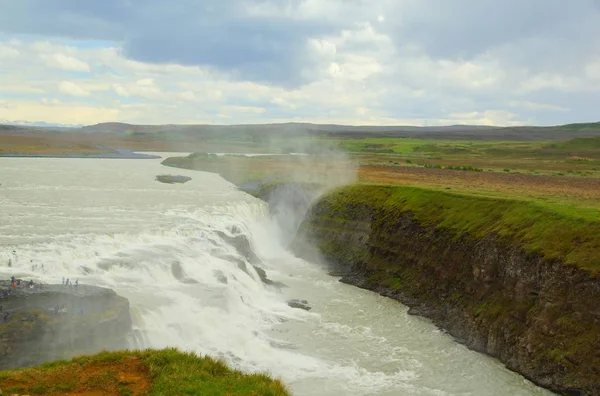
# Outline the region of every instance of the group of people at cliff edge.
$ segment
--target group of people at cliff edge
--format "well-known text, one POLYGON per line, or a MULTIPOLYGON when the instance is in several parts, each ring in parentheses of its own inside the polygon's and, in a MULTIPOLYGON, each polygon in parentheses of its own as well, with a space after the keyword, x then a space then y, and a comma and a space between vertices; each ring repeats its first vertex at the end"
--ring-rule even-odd
MULTIPOLYGON (((14 276, 11 276, 11 284, 12 288, 15 288, 23 283, 23 281, 22 279, 18 279, 14 276)), ((33 280, 29 280, 31 281, 27 282, 27 286, 29 289, 33 289, 34 288, 34 284, 33 280)), ((39 286, 41 287, 41 283, 39 286)))
MULTIPOLYGON (((62 281, 62 285, 71 286, 78 286, 78 280, 75 280, 75 284, 68 278, 65 279, 63 276, 62 281)), ((11 284, 12 288, 16 288, 16 287, 21 285, 22 281, 21 279, 16 279, 13 275, 11 278, 11 284)), ((33 263, 33 259, 30 260, 31 266, 31 271, 37 271, 38 265, 33 263)), ((30 289, 34 289, 34 283, 32 279, 27 284, 30 289)), ((8 258, 8 267, 13 267, 13 262, 12 258, 8 258)), ((17 251, 13 250, 13 254, 15 258, 16 263, 17 256, 16 252, 17 251)), ((41 269, 44 270, 44 264, 41 264, 41 269)), ((41 284, 38 284, 40 288, 41 288, 41 284)))

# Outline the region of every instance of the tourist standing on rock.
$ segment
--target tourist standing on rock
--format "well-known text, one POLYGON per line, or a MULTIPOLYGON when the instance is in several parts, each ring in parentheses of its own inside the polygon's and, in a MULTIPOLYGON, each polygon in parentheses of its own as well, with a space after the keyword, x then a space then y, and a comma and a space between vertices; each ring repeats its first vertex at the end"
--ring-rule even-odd
POLYGON ((8 267, 12 267, 12 260, 13 259, 9 258, 8 263, 8 267))

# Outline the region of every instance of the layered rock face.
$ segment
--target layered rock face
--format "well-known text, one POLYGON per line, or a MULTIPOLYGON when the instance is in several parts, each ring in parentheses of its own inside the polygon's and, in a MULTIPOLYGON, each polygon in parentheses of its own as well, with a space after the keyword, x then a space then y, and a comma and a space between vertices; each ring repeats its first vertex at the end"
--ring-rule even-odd
POLYGON ((128 300, 119 296, 112 290, 91 286, 42 285, 29 289, 27 285, 19 286, 7 297, 6 292, 9 288, 9 282, 0 282, 0 288, 4 293, 0 303, 3 311, 0 315, 0 369, 5 369, 30 366, 53 360, 70 358, 77 355, 127 348, 131 329, 131 320, 128 300))
POLYGON ((410 211, 389 213, 389 207, 367 202, 353 203, 340 199, 334 193, 314 205, 302 226, 294 247, 298 254, 308 254, 311 245, 316 247, 342 281, 397 299, 410 307, 409 312, 427 317, 470 348, 498 358, 509 368, 522 374, 536 383, 563 394, 600 395, 600 282, 595 275, 574 265, 567 265, 558 259, 548 259, 523 247, 506 237, 492 234, 483 237, 460 233, 432 224, 424 225, 410 211))

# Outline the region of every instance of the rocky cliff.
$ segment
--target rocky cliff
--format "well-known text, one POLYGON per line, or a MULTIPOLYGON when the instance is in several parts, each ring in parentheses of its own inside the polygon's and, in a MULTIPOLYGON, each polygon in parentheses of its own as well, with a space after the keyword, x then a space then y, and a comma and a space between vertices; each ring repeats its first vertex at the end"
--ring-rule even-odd
POLYGON ((3 293, 0 303, 2 311, 0 315, 0 370, 35 365, 48 361, 67 358, 86 353, 93 353, 103 350, 115 350, 127 347, 127 339, 131 330, 131 321, 128 301, 111 290, 98 287, 82 285, 75 286, 53 285, 36 285, 32 290, 25 284, 12 288, 8 281, 0 281, 0 289, 3 293), (6 294, 7 290, 11 290, 10 296, 6 294))
POLYGON ((294 248, 304 255, 314 244, 343 282, 375 291, 405 303, 412 313, 425 316, 469 347, 498 358, 509 368, 522 374, 536 383, 563 394, 600 395, 600 282, 596 265, 600 262, 599 226, 597 222, 567 218, 524 203, 456 196, 445 193, 398 187, 355 186, 338 190, 320 199, 311 209, 294 248))

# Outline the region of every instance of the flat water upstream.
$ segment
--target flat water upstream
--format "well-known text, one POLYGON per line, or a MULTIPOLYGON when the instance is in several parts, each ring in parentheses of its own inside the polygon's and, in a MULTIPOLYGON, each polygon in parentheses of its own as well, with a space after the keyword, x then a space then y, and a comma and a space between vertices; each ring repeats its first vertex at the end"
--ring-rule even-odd
POLYGON ((240 191, 217 175, 162 167, 160 160, 0 158, 0 278, 14 276, 59 284, 63 277, 112 289, 129 299, 135 328, 131 348, 170 346, 223 358, 232 366, 247 371, 268 371, 284 380, 295 395, 540 395, 550 394, 486 356, 467 350, 424 319, 407 315, 405 306, 372 293, 340 283, 315 264, 296 258, 280 246, 277 227, 269 218, 266 204, 240 191), (290 286, 279 290, 264 285, 248 260, 230 243, 233 238, 248 240, 270 278, 290 286), (193 177, 186 184, 163 184, 154 180, 158 174, 178 174, 193 177), (310 312, 288 307, 287 299, 307 299, 313 308, 310 312), (6 266, 10 258, 14 266, 6 266))

